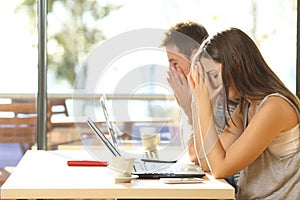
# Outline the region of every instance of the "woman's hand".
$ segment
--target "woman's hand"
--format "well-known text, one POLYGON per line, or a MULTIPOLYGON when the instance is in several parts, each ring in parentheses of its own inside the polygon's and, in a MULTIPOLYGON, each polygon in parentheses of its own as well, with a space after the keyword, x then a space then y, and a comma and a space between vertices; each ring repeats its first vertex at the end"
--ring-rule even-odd
MULTIPOLYGON (((209 90, 205 83, 205 79, 204 77, 204 73, 201 67, 199 70, 192 66, 191 72, 188 76, 188 81, 192 95, 193 100, 195 103, 198 111, 200 115, 203 115, 210 119, 211 116, 211 106, 210 95, 209 90)), ((199 68, 200 63, 198 66, 197 68, 199 68)))
POLYGON ((201 164, 202 168, 206 171, 211 171, 211 170, 204 156, 209 154, 209 153, 215 145, 218 140, 217 131, 216 133, 215 124, 213 118, 212 106, 212 102, 217 96, 221 92, 222 86, 215 89, 217 90, 209 90, 209 77, 204 72, 203 68, 199 70, 197 68, 199 68, 199 64, 196 68, 192 68, 191 74, 188 75, 188 81, 191 91, 193 99, 191 104, 194 105, 192 112, 193 114, 193 128, 195 131, 195 139, 194 141, 196 149, 198 159, 201 164), (211 91, 213 92, 213 98, 211 98, 211 91))

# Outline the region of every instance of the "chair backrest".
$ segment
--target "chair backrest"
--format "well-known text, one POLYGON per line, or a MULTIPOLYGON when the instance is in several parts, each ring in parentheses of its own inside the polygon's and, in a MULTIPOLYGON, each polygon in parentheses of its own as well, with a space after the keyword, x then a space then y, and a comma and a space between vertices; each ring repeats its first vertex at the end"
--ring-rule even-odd
MULTIPOLYGON (((12 101, 12 103, 8 104, 0 104, 0 143, 20 143, 21 147, 24 151, 29 148, 36 143, 37 139, 37 106, 35 102, 16 102, 12 101)), ((49 116, 47 121, 48 125, 48 129, 52 129, 49 116)))

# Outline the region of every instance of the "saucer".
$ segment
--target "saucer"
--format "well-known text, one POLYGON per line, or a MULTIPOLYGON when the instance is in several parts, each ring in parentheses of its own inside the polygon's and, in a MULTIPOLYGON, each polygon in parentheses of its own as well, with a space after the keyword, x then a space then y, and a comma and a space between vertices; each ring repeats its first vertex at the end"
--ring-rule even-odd
POLYGON ((129 177, 114 177, 115 183, 128 183, 133 179, 135 179, 139 177, 138 175, 133 175, 129 177))

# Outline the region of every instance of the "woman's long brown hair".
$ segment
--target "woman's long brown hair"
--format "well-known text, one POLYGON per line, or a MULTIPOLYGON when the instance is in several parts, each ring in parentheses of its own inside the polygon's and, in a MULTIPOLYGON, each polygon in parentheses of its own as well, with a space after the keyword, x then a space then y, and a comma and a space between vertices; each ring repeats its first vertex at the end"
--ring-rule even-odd
MULTIPOLYGON (((242 31, 236 28, 232 28, 217 34, 209 40, 207 42, 204 46, 204 55, 208 55, 216 62, 222 64, 222 77, 225 88, 225 93, 227 98, 229 91, 229 87, 232 86, 236 89, 241 96, 240 99, 240 105, 241 113, 247 99, 254 100, 261 100, 266 96, 273 93, 280 93, 286 97, 295 105, 299 113, 300 109, 299 98, 291 92, 270 68, 264 59, 253 40, 246 34, 242 31)), ((228 113, 229 111, 228 98, 225 106, 228 113)))

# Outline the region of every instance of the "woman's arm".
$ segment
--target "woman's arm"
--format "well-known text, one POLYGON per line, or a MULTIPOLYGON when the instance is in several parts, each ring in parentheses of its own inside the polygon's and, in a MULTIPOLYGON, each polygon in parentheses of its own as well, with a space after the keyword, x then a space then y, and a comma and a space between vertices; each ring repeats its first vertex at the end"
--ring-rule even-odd
MULTIPOLYGON (((225 151, 236 141, 243 131, 243 118, 240 112, 239 111, 239 105, 235 110, 231 117, 232 120, 229 121, 229 126, 226 126, 225 128, 219 137, 221 143, 224 148, 225 151)), ((200 161, 202 167, 204 171, 210 171, 205 158, 203 157, 200 161)))
POLYGON ((273 140, 279 133, 293 128, 298 122, 295 111, 291 105, 280 97, 270 97, 264 104, 259 111, 255 114, 247 127, 240 137, 226 150, 224 148, 221 143, 218 143, 213 151, 208 155, 209 161, 213 169, 213 172, 216 177, 226 177, 235 173, 246 167, 258 157, 259 157, 264 150, 270 145, 273 140))
POLYGON ((194 144, 194 139, 191 139, 191 140, 188 147, 189 155, 191 161, 198 165, 199 163, 197 156, 195 151, 196 151, 194 144))

